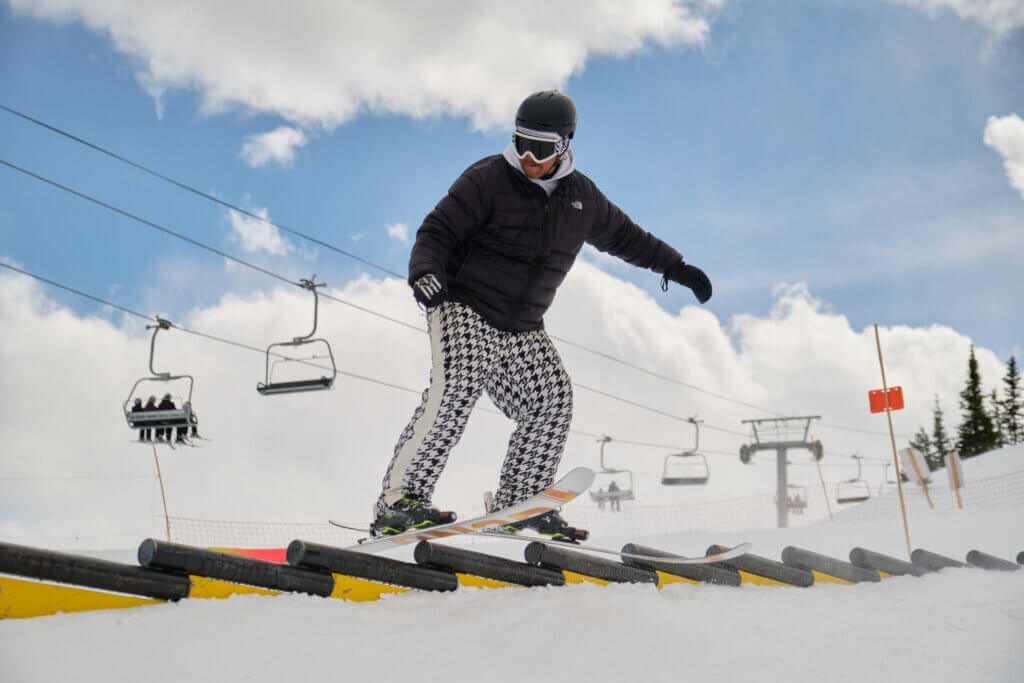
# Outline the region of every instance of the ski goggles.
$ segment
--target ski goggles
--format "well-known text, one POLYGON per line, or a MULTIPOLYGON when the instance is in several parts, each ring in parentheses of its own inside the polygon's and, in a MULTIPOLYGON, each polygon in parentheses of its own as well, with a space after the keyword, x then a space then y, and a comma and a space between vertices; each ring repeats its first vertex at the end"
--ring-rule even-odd
POLYGON ((514 147, 518 158, 522 160, 529 154, 536 163, 543 163, 565 152, 568 147, 568 139, 556 134, 546 134, 516 129, 513 134, 514 147))

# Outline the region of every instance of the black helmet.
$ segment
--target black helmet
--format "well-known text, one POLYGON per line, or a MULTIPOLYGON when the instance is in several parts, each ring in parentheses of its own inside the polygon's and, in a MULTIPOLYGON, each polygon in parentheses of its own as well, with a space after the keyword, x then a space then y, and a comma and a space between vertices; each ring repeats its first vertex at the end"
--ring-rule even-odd
POLYGON ((515 121, 516 127, 534 131, 553 132, 564 138, 572 139, 576 128, 577 116, 575 104, 567 95, 555 90, 537 92, 526 98, 518 108, 515 121))

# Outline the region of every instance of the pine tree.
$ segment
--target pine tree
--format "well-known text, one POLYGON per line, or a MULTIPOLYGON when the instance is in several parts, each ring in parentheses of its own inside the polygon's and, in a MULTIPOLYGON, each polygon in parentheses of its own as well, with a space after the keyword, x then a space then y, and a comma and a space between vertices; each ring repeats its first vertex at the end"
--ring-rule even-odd
POLYGON ((960 394, 960 406, 963 411, 963 419, 958 429, 958 448, 961 458, 969 458, 996 448, 996 435, 994 427, 984 405, 985 396, 982 389, 977 360, 972 345, 969 359, 967 384, 960 394))
POLYGON ((1021 376, 1016 363, 1015 357, 1011 356, 1007 365, 1007 372, 1003 379, 1004 389, 1004 397, 1001 403, 1001 429, 1006 445, 1014 445, 1024 442, 1024 406, 1022 406, 1021 385, 1021 376))
POLYGON ((1006 443, 1002 428, 1003 424, 1002 407, 995 389, 989 396, 989 410, 995 434, 995 439, 996 447, 1004 447, 1006 443))
POLYGON ((914 437, 910 442, 910 446, 921 452, 924 456, 930 472, 938 467, 934 463, 935 455, 934 457, 933 445, 927 432, 924 427, 920 427, 914 437))
POLYGON ((953 446, 946 432, 944 421, 944 414, 940 405, 938 395, 934 397, 933 420, 933 426, 931 436, 931 443, 938 461, 938 466, 931 469, 936 469, 945 466, 945 455, 953 450, 953 446))

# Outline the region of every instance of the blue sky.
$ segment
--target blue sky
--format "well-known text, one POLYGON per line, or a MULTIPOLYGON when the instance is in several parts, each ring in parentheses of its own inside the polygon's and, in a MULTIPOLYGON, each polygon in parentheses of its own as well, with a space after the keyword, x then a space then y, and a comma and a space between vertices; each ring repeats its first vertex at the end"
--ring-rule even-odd
MULTIPOLYGON (((856 330, 871 324, 948 325, 1004 358, 1020 351, 1024 325, 1018 313, 1024 263, 1024 196, 1009 183, 1001 155, 982 140, 988 118, 1024 113, 1024 35, 1018 23, 1005 32, 950 11, 924 13, 913 2, 727 2, 708 15, 710 32, 702 45, 649 39, 637 50, 595 49, 569 78, 535 85, 561 87, 576 100, 580 115, 575 147, 579 167, 636 220, 707 271, 716 286, 709 308, 720 318, 770 311, 775 284, 805 282, 813 294, 847 317, 856 330)), ((145 55, 115 45, 106 31, 87 28, 82 21, 41 18, 18 3, 0 5, 0 102, 230 202, 269 213, 271 219, 403 273, 409 246, 388 236, 387 225, 404 224, 411 234, 463 167, 504 147, 509 131, 481 115, 458 115, 428 103, 420 119, 380 102, 362 102, 362 113, 326 123, 322 108, 298 113, 236 103, 211 112, 205 85, 165 86, 158 100, 144 87, 145 55), (246 138, 285 125, 303 129, 308 138, 291 163, 253 167, 239 156, 246 138)), ((215 301, 228 290, 245 291, 277 284, 258 275, 225 277, 220 259, 8 169, 0 167, 0 255, 42 275, 151 313, 178 314, 215 301)), ((295 279, 313 273, 337 285, 367 268, 285 234, 295 250, 288 254, 246 253, 234 240, 225 210, 32 124, 0 111, 0 158, 295 279)), ((655 294, 659 279, 651 273, 600 262, 616 275, 655 294)), ((656 299, 669 311, 693 302, 688 292, 675 288, 656 299)), ((510 103, 529 92, 489 83, 510 103)), ((94 304, 55 295, 79 311, 94 311, 94 304)))

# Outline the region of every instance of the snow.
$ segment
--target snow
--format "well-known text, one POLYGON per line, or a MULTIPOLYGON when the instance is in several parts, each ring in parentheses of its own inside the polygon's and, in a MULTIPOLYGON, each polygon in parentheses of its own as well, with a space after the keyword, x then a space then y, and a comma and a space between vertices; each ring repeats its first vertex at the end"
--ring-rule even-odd
MULTIPOLYGON (((370 603, 350 603, 307 596, 237 596, 224 600, 188 600, 171 604, 0 622, 0 679, 7 683, 35 681, 184 680, 435 680, 450 683, 536 680, 623 681, 641 680, 898 681, 1015 681, 1024 665, 1024 572, 990 572, 974 569, 951 569, 921 578, 897 577, 875 584, 845 585, 821 584, 808 589, 673 584, 660 591, 643 585, 573 585, 562 588, 461 589, 452 594, 404 593, 370 603)), ((681 533, 630 539, 601 538, 602 546, 630 540, 690 555, 701 554, 710 543, 754 542, 754 553, 777 560, 784 546, 794 545, 844 559, 856 545, 906 559, 902 521, 897 520, 824 523, 782 530, 718 534, 681 533)), ((1012 560, 1024 547, 1019 528, 1024 507, 916 512, 909 522, 913 545, 961 559, 973 548, 1012 560)), ((1015 447, 965 462, 966 475, 975 480, 1020 468, 1024 447, 1015 447)), ((522 552, 522 545, 486 539, 474 546, 512 556, 522 552)))

